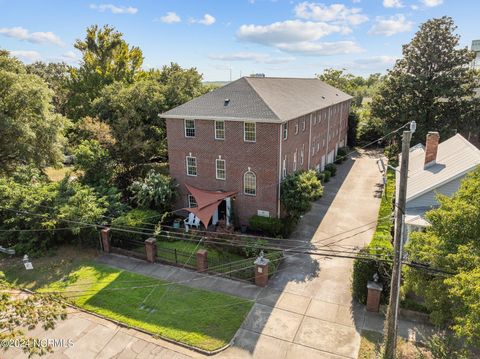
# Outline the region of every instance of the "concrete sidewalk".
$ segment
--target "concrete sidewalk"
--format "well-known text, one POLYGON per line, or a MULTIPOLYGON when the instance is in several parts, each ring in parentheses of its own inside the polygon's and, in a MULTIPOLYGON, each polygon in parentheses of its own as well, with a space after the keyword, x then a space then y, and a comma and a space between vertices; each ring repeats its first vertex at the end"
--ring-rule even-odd
POLYGON ((177 283, 190 287, 209 290, 247 299, 255 300, 263 289, 255 285, 218 276, 199 273, 191 270, 159 263, 149 263, 143 260, 133 258, 115 254, 107 254, 98 258, 97 261, 107 265, 170 282, 177 283))

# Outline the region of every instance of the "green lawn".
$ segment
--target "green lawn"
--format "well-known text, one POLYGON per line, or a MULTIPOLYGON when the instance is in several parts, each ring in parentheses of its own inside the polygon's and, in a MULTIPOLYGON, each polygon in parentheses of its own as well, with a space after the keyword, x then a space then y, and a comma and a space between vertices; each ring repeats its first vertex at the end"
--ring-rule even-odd
POLYGON ((176 340, 206 350, 215 350, 227 344, 240 326, 252 305, 251 301, 213 292, 172 284, 152 278, 94 263, 87 257, 80 255, 78 259, 73 257, 66 260, 58 257, 41 258, 33 261, 34 271, 26 271, 19 259, 0 262, 3 274, 8 281, 41 292, 58 290, 77 305, 91 311, 164 337, 176 340))

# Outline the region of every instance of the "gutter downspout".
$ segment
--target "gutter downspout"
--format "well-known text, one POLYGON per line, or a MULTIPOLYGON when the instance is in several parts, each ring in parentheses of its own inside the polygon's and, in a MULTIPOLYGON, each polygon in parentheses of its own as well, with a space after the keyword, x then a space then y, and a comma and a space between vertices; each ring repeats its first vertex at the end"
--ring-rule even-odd
POLYGON ((280 213, 281 203, 280 199, 281 191, 281 185, 282 165, 282 160, 281 162, 282 156, 282 128, 283 124, 279 124, 279 147, 278 168, 278 183, 277 204, 277 218, 280 218, 280 213))
POLYGON ((311 148, 311 144, 312 126, 311 116, 313 116, 310 113, 309 120, 309 137, 308 154, 308 162, 307 160, 308 165, 307 169, 309 170, 310 168, 311 158, 311 152, 310 154, 311 148))
POLYGON ((331 111, 331 107, 329 107, 328 112, 327 127, 327 131, 326 156, 326 163, 328 163, 329 147, 330 138, 329 134, 330 130, 330 123, 331 111))

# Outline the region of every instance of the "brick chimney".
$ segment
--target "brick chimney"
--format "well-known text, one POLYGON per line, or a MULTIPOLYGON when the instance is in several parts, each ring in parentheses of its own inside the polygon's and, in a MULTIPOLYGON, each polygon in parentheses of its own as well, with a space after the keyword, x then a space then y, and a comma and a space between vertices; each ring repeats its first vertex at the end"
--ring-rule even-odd
POLYGON ((436 163, 437 154, 439 142, 440 137, 438 132, 428 132, 427 136, 426 137, 426 142, 425 157, 424 168, 425 168, 436 163))

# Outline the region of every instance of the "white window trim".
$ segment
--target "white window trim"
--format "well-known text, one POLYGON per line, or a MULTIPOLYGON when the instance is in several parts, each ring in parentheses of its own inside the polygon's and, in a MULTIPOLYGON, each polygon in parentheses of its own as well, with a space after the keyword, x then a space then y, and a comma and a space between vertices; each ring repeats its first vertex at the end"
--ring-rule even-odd
POLYGON ((193 119, 184 119, 184 134, 186 138, 195 138, 196 132, 196 121, 193 119), (193 123, 193 127, 194 135, 192 136, 188 136, 187 133, 187 127, 186 125, 187 121, 192 121, 193 123))
POLYGON ((300 163, 303 167, 304 161, 304 149, 305 145, 303 143, 302 148, 300 155, 300 163))
POLYGON ((297 169, 297 150, 295 150, 293 158, 293 170, 296 171, 297 169))
POLYGON ((285 178, 287 175, 287 162, 286 164, 287 160, 287 156, 285 156, 283 160, 282 171, 282 178, 285 178))
POLYGON ((226 180, 226 161, 223 159, 219 158, 215 160, 215 167, 216 179, 219 180, 226 180), (219 173, 218 170, 219 169, 218 166, 219 161, 222 161, 224 165, 223 168, 224 174, 224 178, 219 177, 218 174, 219 173))
POLYGON ((243 124, 244 124, 244 142, 249 142, 253 143, 256 142, 256 123, 254 122, 245 121, 243 124), (253 124, 254 126, 254 130, 255 140, 247 140, 246 137, 246 126, 247 122, 249 124, 253 124))
POLYGON ((214 126, 215 138, 217 140, 225 140, 225 121, 219 121, 215 120, 214 122, 214 126), (217 123, 222 123, 223 125, 223 138, 217 136, 217 123))
POLYGON ((283 140, 287 140, 288 138, 288 122, 286 122, 282 124, 282 136, 283 140))
POLYGON ((303 133, 306 129, 306 121, 305 116, 302 123, 302 131, 303 133))
POLYGON ((198 174, 198 169, 197 158, 193 156, 188 155, 187 157, 186 155, 186 172, 188 176, 191 176, 196 177, 198 174), (189 167, 188 160, 192 158, 195 159, 195 170, 196 174, 190 174, 189 171, 189 167))
POLYGON ((256 174, 252 171, 249 169, 244 173, 243 180, 243 189, 244 195, 251 196, 256 196, 257 188, 256 174), (249 193, 248 193, 245 191, 246 187, 246 176, 249 174, 253 174, 255 181, 255 194, 249 193))
POLYGON ((194 208, 198 207, 198 204, 197 204, 195 199, 193 195, 189 194, 188 193, 187 199, 188 203, 188 207, 190 208, 194 208), (192 198, 194 202, 195 201, 196 206, 192 206, 192 198))
POLYGON ((298 119, 295 125, 295 135, 297 135, 299 131, 299 122, 298 119))

